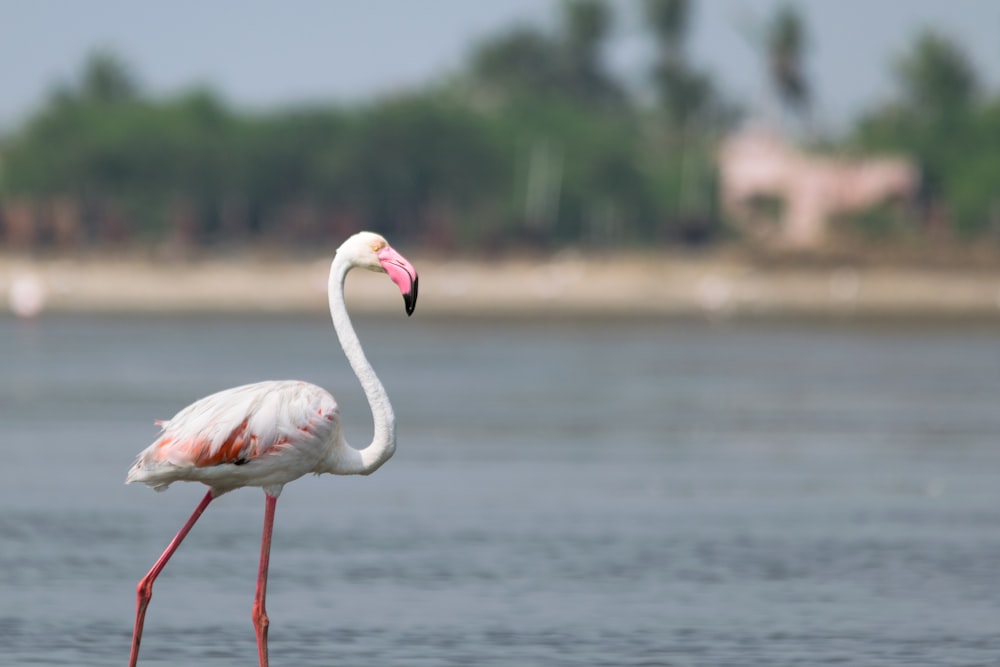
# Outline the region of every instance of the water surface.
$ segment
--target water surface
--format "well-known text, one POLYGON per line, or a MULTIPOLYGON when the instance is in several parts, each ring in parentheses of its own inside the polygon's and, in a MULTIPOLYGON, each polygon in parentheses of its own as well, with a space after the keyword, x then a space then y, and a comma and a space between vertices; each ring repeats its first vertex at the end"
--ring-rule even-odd
MULTIPOLYGON (((268 599, 272 665, 891 665, 990 665, 1000 661, 1000 336, 990 329, 652 323, 455 323, 419 318, 360 321, 359 333, 396 406, 400 442, 395 458, 370 478, 308 477, 287 486, 278 504, 268 599)), ((175 318, 53 316, 27 323, 0 318, 0 665, 105 665, 126 663, 136 584, 198 501, 204 488, 179 483, 163 494, 122 482, 133 457, 156 436, 153 423, 212 390, 261 379, 299 378, 322 384, 338 396, 351 442, 362 446, 370 436, 370 414, 325 319, 271 317, 175 318)), ((221 498, 209 509, 155 585, 140 665, 255 665, 251 615, 263 505, 261 491, 246 488, 221 498)))

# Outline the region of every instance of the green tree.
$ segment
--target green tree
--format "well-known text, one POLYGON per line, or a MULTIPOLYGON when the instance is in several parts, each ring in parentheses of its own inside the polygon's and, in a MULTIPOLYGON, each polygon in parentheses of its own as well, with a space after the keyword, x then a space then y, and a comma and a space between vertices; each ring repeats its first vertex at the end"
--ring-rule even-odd
POLYGON ((473 87, 494 100, 505 102, 519 98, 566 99, 595 108, 622 110, 628 101, 623 89, 608 72, 603 62, 602 51, 613 24, 613 17, 607 6, 599 0, 568 0, 562 5, 563 13, 559 32, 552 36, 530 26, 516 27, 481 43, 473 53, 469 73, 473 87))
POLYGON ((902 90, 903 102, 913 107, 919 113, 935 120, 965 112, 970 109, 979 87, 977 76, 965 53, 945 37, 931 31, 925 31, 919 37, 911 49, 898 60, 896 72, 902 90))
POLYGON ((260 113, 233 110, 208 88, 155 99, 144 95, 127 63, 111 53, 90 56, 74 80, 60 86, 41 109, 4 141, 0 197, 83 211, 85 238, 98 242, 112 238, 208 243, 224 239, 312 243, 364 226, 406 237, 481 247, 516 238, 545 244, 626 242, 659 238, 684 199, 687 209, 700 207, 698 194, 710 147, 687 127, 664 142, 650 141, 649 125, 605 68, 603 52, 614 21, 607 4, 598 0, 570 0, 561 5, 559 28, 551 34, 528 27, 516 28, 484 41, 472 56, 467 85, 431 87, 426 91, 351 107, 321 106, 260 113), (474 102, 488 85, 496 99, 486 106, 474 102))
POLYGON ((716 93, 708 76, 694 69, 688 62, 685 49, 691 15, 691 3, 687 0, 645 0, 644 7, 645 19, 656 43, 657 50, 651 73, 651 77, 661 106, 675 125, 683 127, 693 118, 711 114, 718 101, 716 93))
POLYGON ((494 223, 485 212, 498 192, 504 193, 511 170, 500 149, 494 142, 480 116, 465 108, 425 95, 415 95, 384 102, 356 113, 340 145, 331 145, 320 157, 320 188, 330 203, 353 212, 369 226, 401 238, 420 236, 421 232, 433 227, 435 233, 456 242, 467 243, 478 232, 474 225, 494 223))
POLYGON ((779 7, 767 26, 765 35, 771 81, 781 101, 789 108, 801 114, 807 113, 810 105, 810 88, 804 72, 804 60, 808 42, 803 20, 797 10, 789 5, 779 7))
POLYGON ((690 12, 691 6, 689 0, 645 0, 644 9, 646 21, 656 38, 660 49, 670 57, 679 59, 684 57, 683 50, 689 28, 690 12))
POLYGON ((563 7, 563 51, 565 55, 565 86, 568 94, 596 107, 622 107, 626 97, 621 87, 606 70, 602 61, 601 51, 610 34, 613 23, 613 17, 606 4, 599 0, 566 0, 563 7))
POLYGON ((485 41, 477 47, 472 57, 471 74, 475 85, 489 95, 500 97, 531 95, 548 95, 557 88, 561 75, 559 69, 559 50, 557 44, 548 36, 533 27, 520 26, 485 41))
POLYGON ((958 45, 937 33, 923 32, 894 63, 899 98, 862 118, 854 131, 853 142, 867 150, 892 151, 912 155, 919 161, 922 170, 924 197, 938 214, 943 213, 952 226, 963 235, 974 236, 989 228, 1000 210, 1000 199, 996 185, 996 174, 1000 172, 1000 156, 990 148, 1000 144, 1000 100, 980 100, 979 79, 969 59, 958 45))
POLYGON ((91 54, 85 64, 79 88, 79 96, 83 101, 98 104, 114 104, 135 101, 139 93, 139 85, 126 64, 120 57, 109 51, 98 51, 91 54))

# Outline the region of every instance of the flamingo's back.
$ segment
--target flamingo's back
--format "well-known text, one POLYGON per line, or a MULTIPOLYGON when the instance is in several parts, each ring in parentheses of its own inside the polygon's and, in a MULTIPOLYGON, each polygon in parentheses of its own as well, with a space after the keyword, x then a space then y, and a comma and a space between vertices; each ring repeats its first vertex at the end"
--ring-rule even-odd
POLYGON ((140 454, 128 474, 126 483, 143 482, 160 491, 175 481, 200 481, 221 493, 242 486, 278 486, 310 472, 317 472, 339 438, 339 412, 335 400, 327 391, 315 385, 299 381, 267 381, 235 387, 205 397, 186 407, 169 420, 160 423, 162 430, 158 438, 140 454))

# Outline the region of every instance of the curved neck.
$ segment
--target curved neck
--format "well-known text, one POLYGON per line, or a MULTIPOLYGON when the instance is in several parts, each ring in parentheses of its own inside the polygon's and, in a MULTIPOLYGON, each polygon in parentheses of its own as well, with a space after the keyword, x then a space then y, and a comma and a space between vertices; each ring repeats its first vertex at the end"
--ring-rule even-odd
POLYGON ((373 440, 366 448, 351 451, 349 470, 339 469, 335 472, 353 474, 370 474, 391 457, 395 450, 395 416, 386 392, 365 355, 350 320, 344 298, 344 287, 347 274, 354 266, 339 253, 332 262, 328 288, 331 317, 343 350, 362 387, 372 411, 374 426, 373 440))

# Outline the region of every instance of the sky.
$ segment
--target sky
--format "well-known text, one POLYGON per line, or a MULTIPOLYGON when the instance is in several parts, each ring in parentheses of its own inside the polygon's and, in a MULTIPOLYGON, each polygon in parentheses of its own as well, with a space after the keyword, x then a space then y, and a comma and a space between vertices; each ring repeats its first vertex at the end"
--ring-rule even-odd
MULTIPOLYGON (((173 0, 164 3, 129 0, 0 0, 0 131, 11 131, 42 105, 55 82, 74 80, 87 54, 98 48, 112 49, 128 62, 149 94, 166 95, 203 83, 216 88, 228 102, 242 108, 265 109, 316 101, 357 102, 423 85, 457 73, 476 42, 520 22, 554 29, 561 2, 555 0, 173 0)), ((806 70, 813 84, 818 121, 832 131, 845 127, 854 116, 893 97, 892 64, 922 30, 930 26, 963 46, 990 91, 1000 91, 1000 2, 979 0, 696 0, 689 46, 691 62, 713 74, 723 89, 758 115, 772 113, 760 51, 752 42, 750 26, 758 25, 783 3, 800 8, 811 39, 806 70)), ((607 56, 614 71, 631 82, 642 82, 652 51, 639 15, 640 0, 609 0, 618 18, 607 56)))

